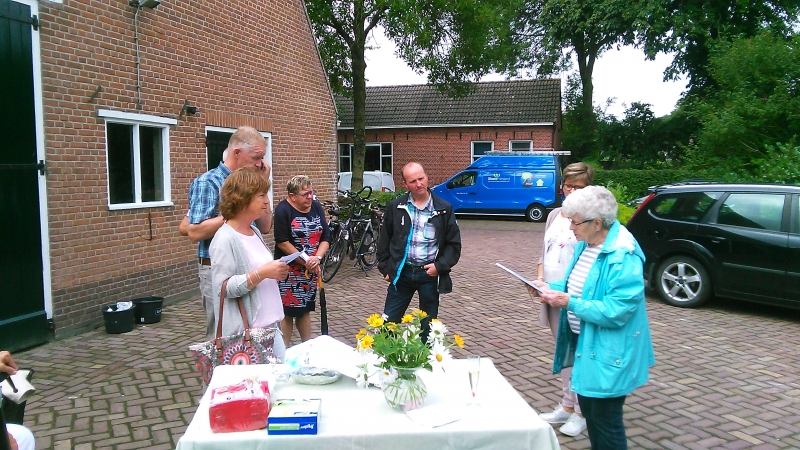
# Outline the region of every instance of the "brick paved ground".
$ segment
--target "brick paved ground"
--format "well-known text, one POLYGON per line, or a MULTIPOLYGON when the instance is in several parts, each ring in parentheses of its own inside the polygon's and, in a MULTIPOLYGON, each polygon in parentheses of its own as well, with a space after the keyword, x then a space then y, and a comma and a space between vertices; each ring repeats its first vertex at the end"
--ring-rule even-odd
MULTIPOLYGON (((657 360, 650 382, 632 394, 624 409, 630 448, 704 449, 713 448, 800 448, 800 315, 792 311, 717 300, 699 311, 673 308, 651 299, 648 307, 657 360)), ((162 323, 140 327, 124 335, 106 335, 102 329, 16 354, 19 365, 35 368, 38 392, 29 403, 25 423, 37 436, 37 449, 173 448, 191 419, 202 390, 186 346, 202 339, 204 318, 199 301, 191 301, 165 308, 162 323)), ((544 225, 514 221, 461 219, 464 248, 462 260, 454 272, 454 292, 443 297, 440 317, 454 331, 464 335, 469 350, 489 357, 536 411, 548 410, 556 404, 560 387, 557 377, 550 374, 553 345, 549 331, 536 325, 535 310, 521 287, 491 268, 499 260, 532 276, 544 225)), ((350 343, 368 314, 381 311, 386 285, 375 271, 366 276, 346 264, 328 287, 330 335, 350 343)), ((588 439, 585 434, 577 439, 558 435, 563 449, 588 449, 588 439)), ((314 314, 316 331, 319 315, 314 314)))

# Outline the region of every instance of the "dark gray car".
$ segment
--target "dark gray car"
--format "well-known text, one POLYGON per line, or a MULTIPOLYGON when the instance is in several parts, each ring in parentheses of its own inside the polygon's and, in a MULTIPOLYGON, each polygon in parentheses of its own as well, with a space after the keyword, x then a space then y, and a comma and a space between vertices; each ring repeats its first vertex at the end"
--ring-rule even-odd
POLYGON ((645 275, 649 286, 655 288, 667 303, 682 307, 697 307, 714 295, 796 308, 800 306, 800 186, 769 184, 727 184, 703 182, 688 182, 654 187, 627 225, 646 255, 645 275))

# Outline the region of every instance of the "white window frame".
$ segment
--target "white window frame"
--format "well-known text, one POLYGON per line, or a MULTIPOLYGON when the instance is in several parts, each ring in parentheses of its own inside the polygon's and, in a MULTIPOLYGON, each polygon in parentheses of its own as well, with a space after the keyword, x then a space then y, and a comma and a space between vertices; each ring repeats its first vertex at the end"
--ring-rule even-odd
MULTIPOLYGON (((393 142, 367 142, 364 146, 377 146, 379 151, 379 171, 385 172, 393 174, 393 161, 394 147, 393 142), (389 157, 391 161, 388 170, 383 166, 383 157, 389 157), (391 147, 391 154, 384 154, 384 144, 389 144, 391 147)), ((352 163, 354 147, 354 144, 350 143, 339 143, 337 147, 337 165, 339 169, 339 172, 352 172, 352 163), (347 146, 351 154, 347 157, 349 161, 349 167, 346 171, 342 166, 341 168, 342 150, 343 146, 347 146)))
POLYGON ((533 141, 531 140, 510 140, 509 143, 509 151, 533 151, 533 141), (528 149, 524 150, 512 150, 513 144, 516 143, 528 143, 529 145, 528 149))
MULTIPOLYGON (((274 186, 273 179, 274 169, 272 157, 272 136, 270 132, 259 132, 265 139, 267 143, 266 153, 263 159, 269 166, 273 170, 270 170, 270 188, 268 194, 270 201, 270 205, 274 207, 274 186)), ((208 136, 208 131, 234 134, 237 130, 233 128, 229 128, 212 126, 205 126, 205 136, 208 136)), ((208 153, 206 150, 206 167, 208 167, 208 153)))
POLYGON ((337 147, 337 162, 338 172, 352 172, 352 161, 353 149, 354 145, 351 143, 340 143, 337 147), (347 156, 348 162, 349 167, 345 170, 341 163, 343 158, 342 151, 343 147, 347 147, 349 150, 349 156, 347 156))
POLYGON ((471 141, 471 158, 472 162, 473 162, 482 156, 484 155, 481 155, 476 157, 475 152, 475 144, 478 143, 487 143, 491 144, 491 148, 490 151, 494 151, 494 141, 471 141))
POLYGON ((393 142, 380 142, 380 171, 389 173, 393 174, 392 167, 393 169, 393 155, 394 151, 393 146, 393 142), (383 157, 387 157, 391 160, 389 170, 385 170, 383 163, 383 157), (384 155, 384 144, 388 144, 391 149, 391 155, 384 155))
POLYGON ((169 125, 177 125, 177 120, 163 117, 101 109, 98 112, 98 116, 105 119, 105 124, 112 123, 124 124, 134 126, 133 140, 134 186, 134 203, 120 203, 112 204, 110 198, 110 177, 108 160, 109 156, 107 126, 103 129, 106 142, 106 165, 108 204, 109 210, 121 210, 173 206, 171 199, 171 169, 170 162, 169 125), (139 125, 161 128, 162 154, 162 171, 164 195, 164 200, 151 202, 141 202, 141 172, 139 152, 139 136, 138 129, 139 125))

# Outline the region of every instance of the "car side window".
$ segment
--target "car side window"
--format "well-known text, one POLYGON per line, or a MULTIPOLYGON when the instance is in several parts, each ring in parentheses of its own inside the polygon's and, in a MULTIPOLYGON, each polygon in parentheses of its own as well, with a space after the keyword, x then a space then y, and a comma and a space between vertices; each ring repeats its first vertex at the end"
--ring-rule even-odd
POLYGON ((692 222, 699 222, 703 217, 709 208, 722 194, 718 192, 692 192, 688 193, 669 194, 658 197, 651 208, 652 214, 660 218, 692 222))
POLYGON ((466 187, 473 186, 476 182, 477 172, 465 172, 447 184, 447 188, 451 189, 456 188, 466 187))
POLYGON ((780 194, 740 193, 734 193, 729 195, 720 208, 717 221, 720 224, 775 231, 780 231, 783 213, 784 201, 785 196, 780 194))

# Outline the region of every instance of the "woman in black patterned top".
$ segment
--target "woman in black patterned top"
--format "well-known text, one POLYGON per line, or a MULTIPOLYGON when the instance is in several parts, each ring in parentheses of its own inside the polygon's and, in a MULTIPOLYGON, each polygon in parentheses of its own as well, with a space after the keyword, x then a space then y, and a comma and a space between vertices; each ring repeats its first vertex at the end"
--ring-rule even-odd
POLYGON ((288 348, 295 323, 302 341, 306 341, 311 338, 311 330, 310 311, 314 311, 318 279, 321 274, 320 261, 330 245, 330 231, 326 221, 323 206, 314 200, 313 190, 311 180, 304 175, 298 175, 291 178, 287 185, 288 196, 276 206, 274 214, 274 233, 276 244, 275 259, 303 250, 309 257, 306 261, 298 257, 289 264, 289 274, 286 280, 278 282, 284 307, 285 317, 281 324, 285 344, 288 348))

